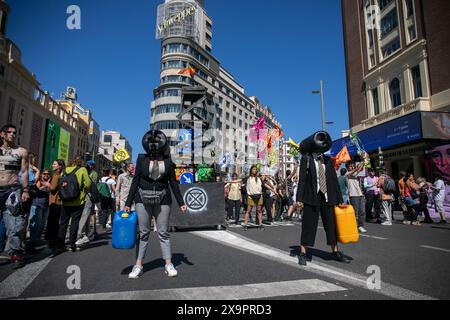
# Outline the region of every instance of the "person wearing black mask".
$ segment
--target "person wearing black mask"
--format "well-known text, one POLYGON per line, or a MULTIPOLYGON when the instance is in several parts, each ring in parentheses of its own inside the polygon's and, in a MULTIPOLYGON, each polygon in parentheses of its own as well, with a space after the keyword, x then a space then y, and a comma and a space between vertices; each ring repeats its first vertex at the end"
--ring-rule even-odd
POLYGON ((143 138, 143 146, 147 154, 142 154, 138 157, 135 175, 132 182, 129 195, 125 205, 124 211, 129 212, 134 201, 138 217, 139 231, 139 240, 136 264, 129 276, 130 279, 138 279, 143 273, 143 268, 142 263, 146 253, 151 229, 151 220, 153 216, 156 222, 158 235, 163 257, 165 261, 165 272, 170 277, 174 277, 178 274, 171 261, 172 257, 169 229, 170 208, 172 201, 170 189, 172 189, 177 202, 184 214, 187 210, 187 206, 184 203, 180 190, 175 177, 175 167, 169 155, 169 147, 167 138, 162 131, 149 131, 143 138))
POLYGON ((302 229, 299 262, 300 265, 306 266, 307 262, 307 247, 314 247, 318 224, 319 215, 321 216, 327 239, 327 244, 331 246, 333 255, 336 260, 340 262, 349 263, 348 258, 344 256, 342 252, 338 251, 336 224, 334 212, 334 207, 343 203, 343 199, 339 186, 336 173, 331 158, 323 154, 331 148, 332 140, 328 133, 324 132, 319 132, 302 142, 300 149, 303 152, 301 161, 299 183, 298 189, 296 197, 297 207, 304 210, 302 224, 302 229))

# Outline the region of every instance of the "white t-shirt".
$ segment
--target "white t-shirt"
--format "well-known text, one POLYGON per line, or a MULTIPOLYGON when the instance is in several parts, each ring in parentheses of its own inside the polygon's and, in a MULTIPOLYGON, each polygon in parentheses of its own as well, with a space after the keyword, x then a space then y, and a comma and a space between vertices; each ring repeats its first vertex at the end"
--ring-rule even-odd
POLYGON ((438 189, 439 189, 439 191, 435 191, 434 196, 434 200, 437 201, 443 201, 445 198, 445 183, 442 181, 444 180, 438 180, 434 183, 434 187, 438 189))
POLYGON ((111 193, 111 197, 114 198, 115 198, 115 195, 112 188, 113 184, 114 186, 116 185, 116 181, 113 179, 109 177, 102 177, 100 181, 107 184, 109 188, 111 193))

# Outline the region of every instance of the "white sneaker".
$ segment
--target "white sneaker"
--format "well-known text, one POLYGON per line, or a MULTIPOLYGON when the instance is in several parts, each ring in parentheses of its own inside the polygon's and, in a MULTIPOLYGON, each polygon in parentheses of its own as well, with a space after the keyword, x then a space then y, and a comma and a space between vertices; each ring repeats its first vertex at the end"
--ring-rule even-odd
POLYGON ((381 223, 381 225, 386 226, 392 226, 392 223, 388 221, 384 221, 386 222, 381 223))
POLYGON ((359 227, 358 229, 360 233, 367 233, 367 230, 362 227, 359 227))
POLYGON ((179 274, 178 273, 174 266, 172 265, 174 264, 170 264, 165 266, 165 273, 170 277, 175 277, 179 274))
POLYGON ((85 235, 85 236, 76 241, 75 245, 77 246, 81 246, 89 243, 90 242, 89 238, 85 235))
POLYGON ((135 265, 133 268, 132 272, 129 275, 129 279, 137 279, 141 276, 143 275, 143 267, 141 266, 135 265))

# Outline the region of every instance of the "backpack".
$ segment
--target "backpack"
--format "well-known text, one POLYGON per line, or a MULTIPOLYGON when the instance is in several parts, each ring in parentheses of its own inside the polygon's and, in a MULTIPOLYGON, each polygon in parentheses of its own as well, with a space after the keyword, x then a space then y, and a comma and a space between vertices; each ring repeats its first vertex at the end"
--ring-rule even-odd
POLYGON ((90 189, 89 191, 89 195, 92 203, 95 204, 99 202, 100 202, 101 199, 99 190, 98 190, 97 186, 91 178, 90 177, 91 183, 90 189))
POLYGON ((69 174, 67 174, 67 171, 64 171, 64 175, 60 178, 59 183, 59 195, 61 199, 63 202, 67 202, 75 200, 80 196, 80 186, 79 186, 77 178, 76 173, 80 168, 81 167, 78 167, 69 174))
POLYGON ((386 193, 392 193, 396 191, 396 187, 395 182, 392 178, 386 175, 384 175, 384 183, 382 187, 383 191, 386 193))
POLYGON ((107 183, 111 178, 110 177, 104 182, 100 182, 97 184, 97 188, 101 197, 104 198, 112 198, 111 190, 110 189, 107 183))

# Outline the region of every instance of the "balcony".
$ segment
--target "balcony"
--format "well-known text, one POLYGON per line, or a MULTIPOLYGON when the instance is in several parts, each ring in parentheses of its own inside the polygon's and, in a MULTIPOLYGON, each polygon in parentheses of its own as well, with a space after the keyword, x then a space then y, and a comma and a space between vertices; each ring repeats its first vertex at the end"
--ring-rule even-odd
POLYGON ((402 105, 376 116, 366 120, 362 121, 360 125, 354 127, 352 131, 357 132, 362 131, 381 124, 415 112, 422 111, 431 111, 429 98, 419 98, 412 101, 402 105))

